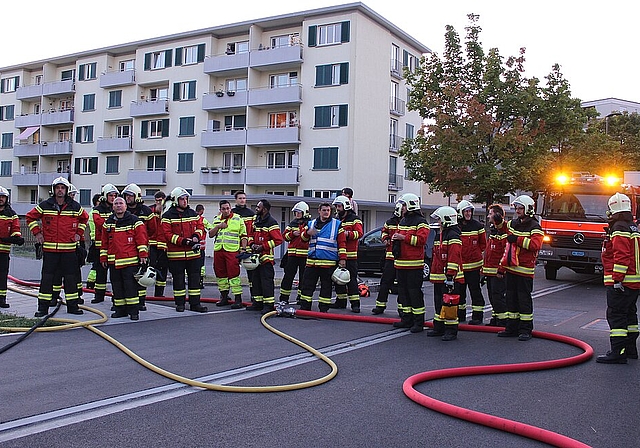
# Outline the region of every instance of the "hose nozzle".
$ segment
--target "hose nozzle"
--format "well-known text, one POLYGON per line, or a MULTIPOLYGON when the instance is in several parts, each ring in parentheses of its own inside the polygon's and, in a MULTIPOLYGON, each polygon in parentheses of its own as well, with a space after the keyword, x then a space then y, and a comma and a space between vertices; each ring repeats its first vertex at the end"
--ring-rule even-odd
POLYGON ((280 302, 275 305, 276 316, 281 317, 294 317, 295 315, 296 309, 292 306, 291 306, 286 302, 280 302))

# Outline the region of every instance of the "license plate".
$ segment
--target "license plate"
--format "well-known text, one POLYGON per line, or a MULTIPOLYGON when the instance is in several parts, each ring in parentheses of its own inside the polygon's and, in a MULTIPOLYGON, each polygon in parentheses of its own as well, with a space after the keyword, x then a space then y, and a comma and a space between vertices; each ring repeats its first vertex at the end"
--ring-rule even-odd
POLYGON ((585 256, 585 252, 581 251, 572 251, 571 254, 572 256, 581 257, 585 256))

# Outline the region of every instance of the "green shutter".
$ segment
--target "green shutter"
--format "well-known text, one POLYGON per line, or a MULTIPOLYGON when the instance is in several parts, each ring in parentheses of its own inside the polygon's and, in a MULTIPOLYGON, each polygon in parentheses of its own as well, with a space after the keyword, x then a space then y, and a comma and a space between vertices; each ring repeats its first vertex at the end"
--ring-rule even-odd
POLYGON ((81 127, 76 127, 76 135, 75 142, 77 143, 81 143, 82 141, 82 136, 81 127))
POLYGON ((348 105, 340 105, 339 108, 339 126, 347 126, 348 112, 348 105))
POLYGON ((189 81, 188 90, 188 99, 195 99, 196 97, 196 82, 194 79, 193 81, 189 81))
POLYGON ((314 127, 321 128, 331 127, 331 106, 316 106, 315 109, 315 120, 314 127))
POLYGON ((348 74, 349 68, 349 64, 350 63, 346 62, 340 64, 340 84, 348 84, 349 72, 348 74))
POLYGON ((350 22, 348 21, 344 21, 341 25, 341 43, 345 43, 350 41, 350 22))
POLYGON ((316 80, 315 85, 317 86, 321 86, 325 85, 324 74, 325 73, 324 68, 326 66, 318 65, 320 66, 316 66, 316 80))
POLYGON ((169 119, 163 119, 162 122, 162 137, 168 137, 169 135, 169 119))
POLYGON ((144 56, 144 70, 147 71, 151 69, 151 53, 146 53, 144 56))
POLYGON ((87 126, 85 127, 86 133, 86 141, 89 142, 93 142, 93 126, 87 126))
POLYGON ((16 76, 15 79, 15 87, 17 90, 20 86, 20 76, 16 76))
POLYGON ((173 100, 175 101, 179 101, 180 99, 180 91, 181 83, 174 83, 173 88, 173 100))
POLYGON ((89 171, 93 174, 99 173, 98 172, 98 157, 91 157, 89 161, 89 171))
POLYGON ((148 138, 148 131, 149 121, 146 120, 141 122, 141 138, 145 139, 148 138))
POLYGON ((80 64, 78 70, 78 80, 84 80, 85 78, 85 64, 80 64))
POLYGON ((76 158, 74 162, 74 174, 80 174, 80 170, 81 160, 80 158, 76 158))
POLYGON ((313 25, 314 26, 309 26, 308 31, 308 47, 314 47, 318 44, 316 44, 317 34, 317 26, 313 25))
POLYGON ((198 63, 203 62, 205 58, 205 44, 200 44, 198 45, 197 54, 197 59, 198 63))
POLYGON ((173 50, 171 49, 165 51, 165 67, 171 67, 172 65, 172 58, 173 50))
POLYGON ((175 49, 175 56, 174 65, 177 66, 181 66, 182 64, 182 58, 183 48, 181 47, 179 47, 175 49))
POLYGON ((403 50, 403 67, 408 67, 409 65, 409 53, 405 50, 403 50))

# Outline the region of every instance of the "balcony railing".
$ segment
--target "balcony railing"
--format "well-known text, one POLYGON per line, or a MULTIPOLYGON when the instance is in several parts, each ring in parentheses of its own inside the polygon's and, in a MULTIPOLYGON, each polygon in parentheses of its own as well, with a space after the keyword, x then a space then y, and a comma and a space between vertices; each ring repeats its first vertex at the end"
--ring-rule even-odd
POLYGON ((101 138, 97 140, 97 144, 96 149, 98 153, 115 152, 132 151, 132 141, 131 137, 110 137, 106 138, 101 138))
POLYGON ((299 185, 299 168, 297 167, 270 168, 262 167, 246 167, 246 184, 257 185, 299 185))
POLYGON ((42 94, 45 96, 59 96, 73 94, 75 91, 75 84, 74 80, 65 80, 63 81, 57 81, 44 83, 42 86, 42 94))
POLYGON ((209 74, 222 74, 229 75, 235 73, 246 73, 249 65, 249 52, 233 54, 224 54, 207 57, 204 62, 204 73, 209 74))
POLYGON ((394 59, 392 57, 391 62, 390 72, 392 76, 398 79, 402 79, 403 75, 403 68, 402 63, 400 60, 394 59))
POLYGON ((38 156, 40 153, 41 143, 32 143, 30 144, 15 144, 13 148, 13 153, 14 157, 29 157, 38 156))
POLYGON ((403 189, 403 183, 404 177, 401 175, 391 174, 391 172, 389 175, 389 179, 388 190, 393 191, 399 191, 403 189))
POLYGON ((119 86, 124 86, 131 85, 135 84, 135 70, 131 70, 121 71, 109 71, 101 74, 99 84, 101 88, 109 88, 119 86))
POLYGON ((405 113, 405 101, 397 97, 391 97, 390 100, 390 113, 397 116, 403 116, 405 113))
POLYGON ((256 50, 250 52, 249 65, 253 68, 260 70, 265 70, 294 68, 300 65, 303 61, 302 46, 298 44, 296 45, 284 46, 276 48, 264 47, 260 47, 256 50))
POLYGON ((245 178, 246 172, 244 167, 202 167, 200 171, 200 183, 203 185, 243 185, 245 182, 245 178))
POLYGON ((53 180, 59 177, 63 177, 68 180, 70 180, 70 173, 50 172, 40 172, 38 175, 38 185, 50 187, 53 180))
POLYGON ((294 105, 302 103, 302 86, 298 84, 272 88, 265 88, 253 89, 249 91, 248 100, 248 105, 255 107, 267 107, 271 105, 294 105))
POLYGON ((26 173, 22 174, 20 173, 16 173, 12 175, 12 182, 14 186, 35 186, 39 185, 38 181, 39 177, 38 173, 26 173))
POLYGON ((51 156, 68 155, 72 154, 72 141, 52 142, 45 142, 47 141, 41 143, 40 155, 45 156, 51 156))
POLYGON ((207 130, 202 132, 201 139, 201 146, 206 148, 227 147, 232 147, 245 146, 247 138, 247 130, 243 128, 241 129, 217 130, 207 130))
POLYGON ((14 116, 14 124, 16 128, 23 128, 37 126, 41 125, 41 114, 28 114, 24 115, 14 116))
POLYGON ((247 91, 246 91, 225 92, 221 91, 217 92, 211 92, 205 93, 203 97, 202 108, 204 110, 239 109, 247 106, 247 91))
POLYGON ((148 185, 152 186, 159 185, 166 185, 166 172, 164 171, 133 170, 129 170, 127 177, 127 183, 134 183, 138 185, 148 185))
POLYGON ((41 126, 50 126, 64 124, 72 124, 74 121, 74 109, 58 110, 53 109, 48 112, 42 113, 41 116, 41 126))
POLYGON ((395 134, 390 134, 390 136, 389 151, 397 153, 401 149, 402 145, 404 139, 400 136, 395 134))
POLYGON ((16 91, 16 100, 23 100, 37 98, 42 96, 43 88, 42 84, 35 84, 37 85, 20 86, 16 91))
POLYGON ((168 100, 152 100, 150 101, 135 101, 131 103, 130 108, 130 117, 136 117, 158 115, 165 115, 169 114, 169 104, 168 100))
POLYGON ((255 146, 284 145, 289 144, 300 144, 299 126, 291 126, 289 127, 269 127, 249 128, 247 131, 247 144, 255 146))

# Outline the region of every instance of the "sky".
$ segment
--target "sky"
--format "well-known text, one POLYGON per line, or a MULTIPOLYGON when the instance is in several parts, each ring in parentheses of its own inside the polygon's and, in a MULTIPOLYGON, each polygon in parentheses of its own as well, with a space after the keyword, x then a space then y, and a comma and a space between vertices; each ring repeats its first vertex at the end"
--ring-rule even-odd
MULTIPOLYGON (((468 13, 480 14, 480 41, 486 51, 496 46, 503 57, 517 55, 520 47, 526 47, 526 76, 536 76, 543 81, 555 63, 560 64, 563 75, 570 83, 572 96, 587 101, 612 97, 640 102, 640 87, 637 81, 640 62, 637 50, 637 29, 640 22, 640 0, 622 0, 596 3, 571 0, 540 0, 525 2, 498 0, 449 0, 444 2, 428 0, 364 0, 363 3, 437 53, 443 52, 445 25, 452 25, 464 39, 468 13)), ((190 0, 182 7, 175 3, 141 0, 111 0, 101 3, 73 0, 54 2, 47 0, 31 0, 27 12, 15 10, 15 19, 3 20, 2 32, 5 37, 0 45, 0 68, 149 38, 351 2, 342 0, 299 0, 295 2, 276 0, 236 0, 229 2, 206 0, 190 0)))

